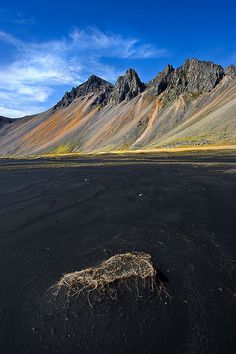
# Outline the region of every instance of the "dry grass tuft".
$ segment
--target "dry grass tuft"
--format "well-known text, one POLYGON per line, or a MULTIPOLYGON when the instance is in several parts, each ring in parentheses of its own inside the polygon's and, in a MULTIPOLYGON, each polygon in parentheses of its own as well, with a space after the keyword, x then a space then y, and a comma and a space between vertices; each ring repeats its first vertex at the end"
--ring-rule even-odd
POLYGON ((94 291, 101 295, 107 293, 113 298, 116 298, 117 291, 112 285, 124 283, 127 285, 127 280, 133 280, 138 292, 140 281, 144 288, 148 288, 152 290, 158 289, 159 291, 165 289, 161 282, 157 284, 156 277, 156 271, 153 265, 150 255, 145 253, 125 253, 123 254, 118 254, 104 261, 96 267, 86 269, 63 275, 57 284, 58 291, 64 289, 68 295, 78 295, 81 293, 89 295, 89 293, 94 291))

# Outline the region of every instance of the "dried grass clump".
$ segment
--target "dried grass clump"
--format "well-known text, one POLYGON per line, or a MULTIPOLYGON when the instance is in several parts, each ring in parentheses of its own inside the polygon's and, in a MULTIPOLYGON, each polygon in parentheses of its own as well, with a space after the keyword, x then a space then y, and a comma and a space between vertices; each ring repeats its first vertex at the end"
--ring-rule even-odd
POLYGON ((133 279, 137 290, 141 281, 141 283, 144 288, 148 288, 153 290, 156 288, 160 288, 161 285, 156 283, 156 271, 153 265, 150 255, 145 253, 125 253, 123 254, 118 254, 104 261, 96 267, 88 268, 63 275, 57 284, 58 291, 64 289, 68 295, 78 295, 81 293, 89 295, 89 293, 95 291, 100 294, 108 293, 112 298, 115 297, 116 290, 113 285, 117 284, 124 283, 128 286, 128 281, 133 279))

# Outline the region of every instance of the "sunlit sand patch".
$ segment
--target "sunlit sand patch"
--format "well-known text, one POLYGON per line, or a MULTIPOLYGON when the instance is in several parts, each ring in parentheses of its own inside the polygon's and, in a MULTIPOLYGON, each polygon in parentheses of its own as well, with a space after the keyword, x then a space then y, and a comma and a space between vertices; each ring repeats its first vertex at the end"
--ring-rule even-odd
POLYGON ((160 157, 163 156, 183 156, 192 155, 199 156, 207 152, 212 153, 216 152, 217 154, 221 152, 224 153, 227 149, 227 153, 235 154, 236 146, 235 144, 230 144, 228 145, 221 145, 187 146, 183 147, 161 148, 158 147, 154 148, 137 149, 119 150, 112 150, 102 151, 102 150, 87 152, 65 152, 61 153, 56 150, 56 148, 54 152, 42 153, 27 155, 16 155, 0 156, 0 159, 12 159, 16 160, 24 158, 24 159, 31 160, 42 158, 68 158, 72 157, 76 158, 83 157, 95 157, 111 155, 116 156, 129 156, 140 155, 147 156, 156 155, 160 157))
POLYGON ((157 276, 157 272, 153 265, 153 263, 150 255, 145 253, 126 253, 122 254, 118 254, 104 261, 96 267, 88 268, 63 275, 56 285, 56 296, 63 289, 69 297, 73 296, 86 295, 90 304, 89 295, 95 292, 99 299, 107 295, 113 299, 117 299, 117 286, 120 286, 121 284, 129 286, 128 281, 131 281, 139 294, 139 289, 149 289, 153 291, 157 291, 159 294, 163 293, 167 294, 165 287, 161 280, 157 276))

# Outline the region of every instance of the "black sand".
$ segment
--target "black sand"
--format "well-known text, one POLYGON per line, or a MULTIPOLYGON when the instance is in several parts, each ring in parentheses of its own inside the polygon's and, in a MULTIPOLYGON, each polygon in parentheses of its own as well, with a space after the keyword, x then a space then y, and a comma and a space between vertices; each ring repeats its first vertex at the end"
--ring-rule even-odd
POLYGON ((107 156, 96 158, 32 160, 0 160, 0 353, 6 353, 185 353, 236 353, 235 322, 235 307, 236 297, 235 280, 236 192, 236 155, 229 154, 217 156, 211 155, 182 157, 134 156, 119 157, 107 156), (151 292, 142 292, 140 298, 136 292, 122 293, 117 301, 105 300, 91 308, 83 297, 69 305, 61 299, 56 299, 48 289, 65 273, 95 265, 114 254, 127 251, 140 251, 150 253, 168 288, 171 298, 159 298, 151 292))

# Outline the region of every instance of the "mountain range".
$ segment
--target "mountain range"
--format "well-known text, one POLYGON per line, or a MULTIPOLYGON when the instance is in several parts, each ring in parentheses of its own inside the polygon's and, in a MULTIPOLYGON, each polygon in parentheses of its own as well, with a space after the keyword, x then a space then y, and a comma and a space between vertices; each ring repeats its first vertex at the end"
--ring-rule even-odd
POLYGON ((126 150, 150 150, 162 148, 169 148, 214 145, 231 145, 236 143, 236 66, 232 65, 225 68, 210 61, 202 61, 195 59, 188 59, 180 67, 176 68, 168 64, 154 79, 147 83, 143 83, 134 69, 129 69, 124 75, 119 77, 114 85, 94 75, 90 76, 86 82, 66 93, 56 105, 45 112, 39 114, 16 119, 0 117, 0 156, 19 155, 60 154, 74 152, 91 153, 126 150))

